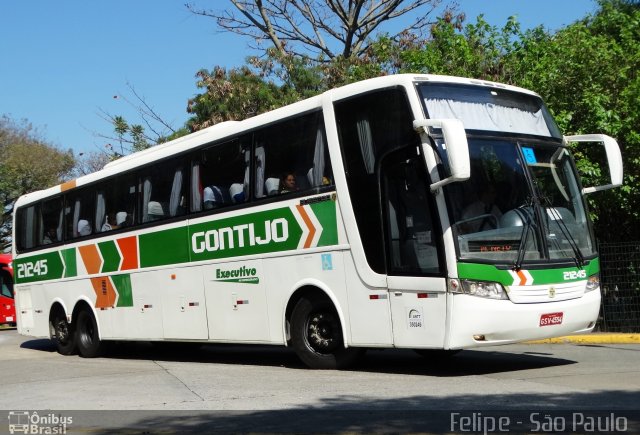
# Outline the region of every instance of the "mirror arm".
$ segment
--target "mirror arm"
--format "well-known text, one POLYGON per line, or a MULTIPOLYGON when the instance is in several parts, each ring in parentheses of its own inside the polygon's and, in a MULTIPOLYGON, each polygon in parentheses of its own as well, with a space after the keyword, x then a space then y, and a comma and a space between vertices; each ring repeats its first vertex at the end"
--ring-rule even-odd
MULTIPOLYGON (((449 165, 451 172, 451 176, 431 184, 430 187, 431 192, 436 192, 443 186, 454 182, 467 180, 470 176, 469 155, 468 144, 466 138, 466 133, 462 122, 457 119, 420 119, 413 121, 413 127, 418 133, 423 134, 430 135, 429 128, 438 128, 442 129, 445 148, 449 156, 449 165)), ((426 140, 423 140, 423 152, 427 153, 426 146, 426 140)))

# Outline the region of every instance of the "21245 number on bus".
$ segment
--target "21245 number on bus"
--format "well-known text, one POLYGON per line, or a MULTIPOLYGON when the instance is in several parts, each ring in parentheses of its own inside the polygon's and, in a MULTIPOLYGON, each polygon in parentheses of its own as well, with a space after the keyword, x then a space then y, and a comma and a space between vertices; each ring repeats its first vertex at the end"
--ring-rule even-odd
POLYGON ((30 262, 21 263, 17 265, 17 278, 27 278, 35 276, 42 276, 47 275, 48 271, 47 261, 45 258, 34 263, 30 262))

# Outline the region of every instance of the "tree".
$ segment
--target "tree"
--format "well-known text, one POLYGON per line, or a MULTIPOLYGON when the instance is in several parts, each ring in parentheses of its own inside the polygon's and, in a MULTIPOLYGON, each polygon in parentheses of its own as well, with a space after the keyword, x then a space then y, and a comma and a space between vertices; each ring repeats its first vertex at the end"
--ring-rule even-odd
MULTIPOLYGON (((512 84, 531 89, 542 95, 565 135, 600 132, 617 138, 623 153, 625 175, 623 187, 609 191, 588 195, 588 201, 600 240, 640 240, 640 128, 640 109, 637 103, 640 99, 640 2, 629 0, 601 0, 598 12, 552 34, 539 27, 523 33, 513 17, 501 28, 490 25, 480 16, 475 23, 457 29, 455 23, 441 20, 433 27, 431 38, 403 49, 394 41, 378 41, 397 45, 386 51, 395 57, 377 60, 389 64, 392 58, 399 72, 421 72, 467 76, 512 84)), ((585 185, 607 184, 607 174, 603 167, 601 148, 596 146, 574 148, 574 154, 585 185)))
POLYGON ((239 68, 235 68, 228 71, 221 67, 214 67, 213 71, 202 70, 197 73, 198 81, 196 86, 204 91, 189 101, 187 111, 194 115, 188 122, 189 128, 194 131, 211 126, 220 122, 232 120, 241 120, 268 111, 297 100, 298 96, 292 88, 285 85, 278 85, 271 81, 266 80, 245 66, 239 68))
POLYGON ((199 8, 192 4, 187 4, 187 8, 194 14, 213 18, 221 29, 248 37, 257 42, 268 41, 282 56, 292 56, 315 62, 329 62, 339 57, 347 59, 360 57, 366 52, 376 29, 386 22, 413 13, 416 19, 395 34, 399 35, 406 31, 421 32, 431 24, 429 16, 440 5, 440 0, 384 0, 380 1, 366 0, 230 0, 233 7, 222 11, 215 11, 199 8))
POLYGON ((186 127, 176 129, 169 122, 165 121, 147 101, 145 97, 139 94, 131 84, 126 84, 132 97, 121 95, 116 95, 112 98, 123 101, 135 109, 141 122, 137 124, 130 123, 120 115, 114 115, 102 110, 100 116, 113 127, 113 134, 99 134, 95 135, 109 141, 104 151, 108 153, 113 160, 130 153, 146 149, 154 145, 166 142, 190 133, 186 127))
POLYGON ((98 152, 94 151, 87 153, 79 153, 78 157, 76 161, 73 173, 74 173, 74 177, 78 177, 92 173, 103 169, 105 165, 113 160, 113 155, 107 152, 98 152))
POLYGON ((63 151, 44 141, 39 133, 27 121, 15 122, 6 115, 0 118, 0 199, 5 208, 0 229, 0 251, 6 251, 10 248, 11 236, 12 205, 19 196, 37 190, 46 188, 60 183, 69 177, 74 167, 74 158, 71 150, 63 151))
MULTIPOLYGON (((622 187, 588 197, 598 236, 606 241, 640 240, 640 110, 638 104, 640 94, 640 2, 627 0, 600 0, 600 8, 593 16, 589 16, 551 35, 527 39, 514 75, 522 86, 534 88, 543 95, 565 134, 601 132, 616 138, 621 146, 625 175, 622 187)), ((585 185, 607 184, 607 175, 598 157, 599 147, 575 147, 574 152, 585 185)))
MULTIPOLYGON (((188 112, 195 116, 187 123, 192 131, 226 120, 239 120, 318 94, 330 88, 353 81, 380 75, 386 73, 376 62, 380 57, 376 52, 382 46, 373 39, 373 32, 385 22, 413 12, 418 18, 393 35, 385 34, 382 38, 402 44, 408 39, 417 37, 408 35, 420 34, 431 23, 428 18, 432 11, 441 4, 441 0, 386 0, 382 1, 360 0, 255 0, 249 1, 231 0, 232 9, 220 12, 198 9, 192 4, 186 5, 193 13, 216 19, 220 28, 266 42, 272 46, 260 47, 261 55, 249 57, 245 66, 228 70, 215 66, 212 71, 202 70, 197 73, 197 86, 204 91, 189 101, 188 112)), ((450 7, 443 13, 447 20, 463 19, 462 15, 455 17, 450 7)))

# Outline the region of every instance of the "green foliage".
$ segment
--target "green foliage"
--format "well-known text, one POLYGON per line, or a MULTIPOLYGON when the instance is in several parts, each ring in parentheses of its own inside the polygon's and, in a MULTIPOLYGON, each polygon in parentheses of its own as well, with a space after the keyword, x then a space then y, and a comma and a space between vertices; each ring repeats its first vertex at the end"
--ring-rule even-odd
MULTIPOLYGON (((402 72, 418 72, 464 76, 507 83, 531 89, 542 95, 565 134, 604 133, 617 138, 622 150, 625 171, 624 186, 611 191, 593 194, 588 197, 597 232, 601 239, 616 240, 640 237, 640 186, 638 178, 640 171, 640 76, 640 2, 627 0, 600 0, 600 8, 593 16, 589 16, 552 34, 540 27, 524 32, 512 16, 502 28, 490 25, 480 15, 475 23, 462 27, 453 22, 443 19, 433 26, 431 37, 427 40, 402 50, 396 45, 400 61, 396 69, 402 72)), ((608 171, 603 169, 604 156, 600 147, 591 144, 573 149, 585 186, 608 184, 608 171)))
POLYGON ((31 125, 25 121, 18 123, 3 115, 0 119, 0 200, 5 208, 0 229, 0 251, 6 251, 10 245, 12 203, 21 195, 58 184, 63 181, 70 175, 75 163, 71 150, 62 151, 44 141, 31 125))
MULTIPOLYGON (((543 95, 565 134, 592 133, 604 133, 616 138, 621 146, 625 171, 624 186, 608 192, 589 195, 589 202, 600 239, 610 240, 626 240, 640 237, 640 187, 637 180, 640 169, 640 75, 640 3, 620 0, 603 0, 597 13, 561 30, 554 35, 530 41, 517 65, 519 84, 534 89, 543 95)), ((574 152, 585 185, 608 184, 608 171, 603 169, 604 158, 600 149, 592 145, 575 147, 574 152)))
POLYGON ((204 91, 189 101, 187 111, 194 115, 188 122, 189 128, 194 131, 211 126, 220 122, 231 120, 241 120, 299 100, 306 94, 311 92, 307 87, 301 95, 295 88, 293 80, 310 80, 304 76, 288 77, 291 79, 280 85, 271 80, 265 79, 265 75, 280 74, 271 66, 263 64, 263 74, 256 72, 247 66, 228 70, 218 66, 214 67, 213 71, 201 70, 197 73, 198 80, 196 86, 204 91))

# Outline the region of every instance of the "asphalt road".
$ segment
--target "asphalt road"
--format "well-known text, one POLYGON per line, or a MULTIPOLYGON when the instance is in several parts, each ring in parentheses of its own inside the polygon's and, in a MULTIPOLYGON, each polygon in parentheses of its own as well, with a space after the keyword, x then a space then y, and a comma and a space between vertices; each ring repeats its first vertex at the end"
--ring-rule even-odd
MULTIPOLYGON (((215 345, 153 346, 148 343, 121 343, 114 345, 104 357, 93 359, 58 355, 50 341, 19 336, 15 330, 0 330, 0 410, 41 410, 40 415, 50 410, 75 416, 74 429, 84 433, 113 433, 125 427, 128 433, 152 433, 162 426, 162 433, 198 433, 202 430, 289 432, 372 432, 420 431, 429 410, 445 425, 453 411, 490 414, 502 412, 527 416, 534 412, 571 413, 577 410, 638 417, 640 406, 640 344, 524 344, 463 351, 444 363, 430 362, 408 350, 370 350, 358 366, 349 371, 316 371, 305 368, 291 351, 281 347, 215 345)), ((7 427, 0 412, 0 434, 7 427)), ((428 429, 435 432, 446 432, 445 426, 428 429)), ((627 433, 635 426, 632 418, 627 433)))

